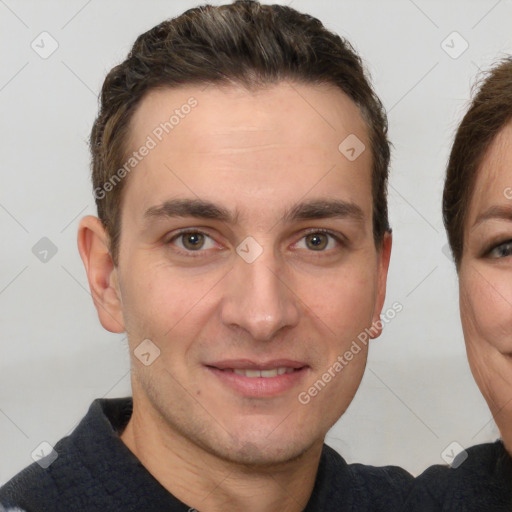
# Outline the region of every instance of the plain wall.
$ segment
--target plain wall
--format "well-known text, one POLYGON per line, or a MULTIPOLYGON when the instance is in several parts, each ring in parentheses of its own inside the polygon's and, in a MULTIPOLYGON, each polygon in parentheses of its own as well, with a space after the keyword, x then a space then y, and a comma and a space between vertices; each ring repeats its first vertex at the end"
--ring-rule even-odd
MULTIPOLYGON (((0 142, 1 148, 0 223, 2 243, 0 258, 0 484, 31 462, 31 453, 43 440, 53 444, 73 429, 95 398, 130 395, 129 355, 124 336, 107 333, 99 324, 76 245, 76 232, 80 217, 96 213, 90 181, 87 140, 97 109, 97 96, 106 72, 125 57, 136 36, 162 21, 198 4, 194 1, 24 1, 6 0, 0 3, 0 142), (59 43, 56 51, 44 60, 30 45, 45 30, 59 43), (58 251, 44 263, 37 258, 32 249, 46 236, 58 251)), ((291 6, 320 18, 329 28, 348 38, 364 59, 389 116, 390 137, 394 145, 389 192, 390 214, 394 237, 386 306, 400 301, 404 308, 386 327, 381 338, 372 342, 366 375, 353 403, 329 434, 326 440, 348 460, 376 465, 397 464, 416 474, 428 465, 442 462, 441 453, 453 440, 465 447, 497 438, 498 432, 468 368, 459 318, 457 278, 447 250, 441 215, 443 174, 455 128, 465 111, 476 74, 512 48, 512 1, 478 0, 440 1, 293 0, 291 6), (445 39, 450 47, 451 56, 442 48, 445 39), (463 49, 464 39, 469 46, 459 57, 453 58, 463 49)))

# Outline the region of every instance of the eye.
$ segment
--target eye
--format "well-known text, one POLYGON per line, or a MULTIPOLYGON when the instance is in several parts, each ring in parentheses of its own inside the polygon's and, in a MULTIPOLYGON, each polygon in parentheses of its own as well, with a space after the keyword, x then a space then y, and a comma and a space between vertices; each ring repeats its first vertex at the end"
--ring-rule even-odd
POLYGON ((330 232, 326 230, 317 230, 308 233, 302 237, 301 242, 304 241, 304 245, 301 247, 299 247, 300 243, 296 244, 296 247, 301 248, 305 248, 311 250, 315 252, 324 252, 328 250, 333 249, 338 246, 342 243, 339 237, 330 232))
POLYGON ((195 230, 190 230, 181 232, 174 236, 165 243, 173 245, 186 252, 203 252, 202 249, 212 249, 216 247, 215 243, 211 237, 205 233, 195 230))
POLYGON ((487 253, 490 258, 504 258, 512 255, 512 240, 508 240, 508 241, 501 243, 493 248, 487 253))

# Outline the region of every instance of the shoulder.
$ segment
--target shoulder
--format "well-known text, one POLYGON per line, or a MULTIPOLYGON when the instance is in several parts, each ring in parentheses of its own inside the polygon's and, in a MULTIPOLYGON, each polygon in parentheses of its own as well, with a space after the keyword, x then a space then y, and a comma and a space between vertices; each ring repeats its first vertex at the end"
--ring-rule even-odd
POLYGON ((0 503, 5 508, 0 507, 0 512, 13 512, 19 509, 10 506, 15 503, 17 507, 23 507, 31 512, 37 510, 41 510, 40 505, 50 500, 54 501, 58 499, 58 495, 56 486, 49 472, 41 468, 37 463, 34 463, 24 469, 5 484, 0 490, 0 503))
POLYGON ((399 510, 402 503, 410 491, 414 479, 408 472, 401 468, 393 466, 378 467, 360 464, 347 464, 340 454, 325 444, 324 446, 313 496, 315 507, 307 510, 334 510, 338 511, 361 510, 376 512, 387 512, 391 510, 399 510))
POLYGON ((339 470, 343 469, 342 473, 337 473, 343 475, 344 471, 351 481, 352 484, 364 489, 369 488, 370 492, 377 487, 384 489, 407 489, 412 483, 414 479, 407 471, 402 468, 395 466, 374 466, 357 463, 347 464, 340 454, 326 445, 324 445, 324 451, 322 456, 326 455, 330 468, 339 470))
POLYGON ((95 400, 90 407, 88 412, 71 435, 62 438, 53 448, 52 453, 28 466, 6 483, 0 490, 0 504, 20 506, 30 512, 56 510, 85 510, 83 502, 96 502, 109 491, 106 487, 113 484, 108 480, 108 460, 116 461, 115 455, 119 452, 119 439, 116 445, 112 440, 116 441, 116 434, 110 421, 118 415, 120 419, 131 402, 125 399, 112 399, 108 400, 95 400))
POLYGON ((406 501, 406 510, 419 511, 434 510, 456 512, 477 512, 484 511, 503 512, 512 510, 512 460, 506 451, 501 441, 478 445, 468 449, 457 456, 451 466, 434 465, 428 468, 416 478, 414 485, 406 501))
POLYGON ((402 504, 410 492, 414 483, 414 479, 412 475, 402 468, 395 466, 385 466, 379 467, 360 464, 352 464, 348 466, 350 471, 354 476, 354 482, 357 482, 357 488, 361 497, 365 496, 368 502, 374 504, 379 504, 379 507, 371 508, 371 510, 397 510, 397 507, 402 504))

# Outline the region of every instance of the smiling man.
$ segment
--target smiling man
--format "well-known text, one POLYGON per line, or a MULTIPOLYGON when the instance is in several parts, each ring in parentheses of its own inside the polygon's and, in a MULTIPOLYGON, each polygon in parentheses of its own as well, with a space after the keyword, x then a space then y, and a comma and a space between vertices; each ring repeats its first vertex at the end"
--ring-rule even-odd
POLYGON ((101 94, 101 108, 91 135, 94 189, 99 215, 82 219, 77 241, 101 324, 111 332, 126 332, 132 357, 132 398, 96 400, 77 430, 54 447, 58 457, 45 468, 33 464, 4 487, 2 497, 29 510, 174 510, 229 511, 398 510, 412 479, 403 469, 350 466, 323 442, 326 434, 346 410, 358 388, 366 365, 368 334, 379 336, 391 243, 386 200, 389 149, 385 114, 349 44, 325 29, 319 21, 286 7, 239 1, 229 6, 196 8, 139 36, 128 58, 108 74, 101 94))

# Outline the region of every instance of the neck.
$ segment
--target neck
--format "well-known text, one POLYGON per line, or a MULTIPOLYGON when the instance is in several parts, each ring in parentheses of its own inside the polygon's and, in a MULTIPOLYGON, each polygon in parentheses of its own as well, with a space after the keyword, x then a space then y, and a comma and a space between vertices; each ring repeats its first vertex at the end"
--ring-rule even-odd
POLYGON ((168 425, 159 423, 151 412, 142 410, 134 400, 133 414, 120 438, 158 482, 178 499, 189 506, 205 512, 222 512, 243 510, 249 512, 300 512, 305 508, 313 489, 322 449, 323 440, 318 441, 297 459, 279 464, 253 467, 232 462, 220 458, 193 443, 168 425))

